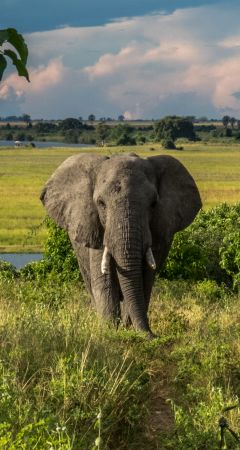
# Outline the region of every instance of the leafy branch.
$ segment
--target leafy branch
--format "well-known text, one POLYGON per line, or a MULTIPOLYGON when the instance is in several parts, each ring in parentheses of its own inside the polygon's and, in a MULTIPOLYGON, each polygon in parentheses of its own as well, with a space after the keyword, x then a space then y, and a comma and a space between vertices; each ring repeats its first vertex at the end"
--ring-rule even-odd
POLYGON ((10 58, 17 71, 19 76, 25 77, 27 81, 30 81, 28 72, 26 66, 28 55, 28 49, 26 44, 22 35, 18 33, 16 29, 12 28, 8 28, 6 29, 0 30, 0 82, 4 72, 7 66, 7 61, 6 56, 10 58), (12 48, 5 48, 6 44, 10 44, 12 48))

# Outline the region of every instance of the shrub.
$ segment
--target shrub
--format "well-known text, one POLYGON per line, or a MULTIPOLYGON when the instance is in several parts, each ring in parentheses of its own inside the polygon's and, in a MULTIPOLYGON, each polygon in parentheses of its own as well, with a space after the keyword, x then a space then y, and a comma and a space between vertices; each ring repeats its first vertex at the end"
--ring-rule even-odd
POLYGON ((173 149, 177 148, 175 146, 175 144, 173 140, 169 138, 164 138, 166 139, 163 139, 161 143, 163 148, 168 149, 173 149))
POLYGON ((45 220, 48 231, 48 236, 45 243, 44 250, 44 258, 40 261, 27 264, 21 271, 22 275, 30 279, 35 278, 40 279, 44 277, 57 278, 62 281, 81 281, 81 276, 78 265, 77 260, 67 233, 56 225, 49 217, 45 220))
POLYGON ((15 266, 10 263, 0 260, 0 281, 1 279, 6 280, 8 280, 16 278, 18 275, 18 273, 15 267, 15 266))
POLYGON ((161 272, 161 275, 171 279, 176 278, 203 280, 207 278, 215 280, 219 283, 223 282, 236 288, 239 282, 240 258, 240 204, 232 206, 225 203, 207 211, 201 211, 191 226, 175 235, 174 241, 164 268, 161 272))

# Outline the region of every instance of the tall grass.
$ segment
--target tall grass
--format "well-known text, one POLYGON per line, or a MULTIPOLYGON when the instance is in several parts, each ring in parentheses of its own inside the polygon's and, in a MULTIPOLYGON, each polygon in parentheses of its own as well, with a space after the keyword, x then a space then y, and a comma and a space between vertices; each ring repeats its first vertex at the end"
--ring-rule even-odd
MULTIPOLYGON (((158 281, 155 287, 150 314, 151 326, 159 338, 153 341, 146 341, 145 337, 130 330, 116 329, 110 324, 101 322, 90 308, 89 299, 81 285, 58 284, 53 281, 38 283, 16 278, 2 278, 0 282, 0 331, 1 337, 0 360, 1 379, 0 388, 0 449, 7 449, 91 449, 112 450, 155 449, 217 449, 219 438, 218 420, 224 405, 237 403, 240 395, 239 298, 213 282, 206 281, 195 283, 158 281)), ((240 430, 238 411, 234 410, 227 415, 233 430, 240 430)), ((234 448, 234 440, 229 436, 228 441, 229 448, 234 448)))

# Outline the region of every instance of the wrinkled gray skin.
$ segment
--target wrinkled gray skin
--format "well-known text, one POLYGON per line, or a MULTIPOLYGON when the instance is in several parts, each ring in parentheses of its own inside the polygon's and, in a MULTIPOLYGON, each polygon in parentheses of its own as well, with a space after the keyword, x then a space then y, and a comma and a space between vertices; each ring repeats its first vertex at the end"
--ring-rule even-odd
POLYGON ((158 156, 142 159, 133 154, 108 157, 91 154, 82 154, 68 158, 53 174, 46 184, 41 194, 41 199, 49 215, 61 227, 68 231, 71 242, 76 253, 80 269, 97 311, 104 318, 117 320, 121 318, 126 325, 132 323, 135 329, 147 332, 152 337, 148 321, 147 312, 155 274, 153 259, 145 254, 152 252, 158 269, 163 263, 167 256, 175 233, 189 225, 195 217, 201 206, 201 202, 198 190, 192 177, 179 161, 169 156, 158 156))

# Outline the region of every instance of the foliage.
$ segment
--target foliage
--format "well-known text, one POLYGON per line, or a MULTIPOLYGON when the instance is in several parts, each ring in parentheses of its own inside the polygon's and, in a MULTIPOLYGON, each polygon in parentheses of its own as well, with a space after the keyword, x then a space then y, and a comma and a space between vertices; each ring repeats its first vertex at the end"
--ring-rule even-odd
POLYGON ((165 267, 162 272, 162 275, 172 279, 175 278, 202 280, 206 278, 215 280, 219 283, 224 282, 236 287, 239 282, 240 262, 240 204, 232 206, 225 203, 207 211, 201 211, 190 227, 176 234, 165 267))
MULTIPOLYGON (((186 138, 190 140, 195 140, 196 136, 195 137, 194 127, 192 121, 188 119, 183 117, 173 116, 167 116, 155 123, 154 132, 155 130, 155 139, 158 141, 162 141, 162 140, 175 142, 174 141, 179 138, 186 138)), ((164 147, 167 148, 169 147, 164 147)))
POLYGON ((59 281, 67 281, 71 280, 77 281, 81 281, 81 275, 79 271, 77 260, 73 250, 67 233, 56 225, 51 219, 47 218, 45 221, 48 231, 48 236, 45 242, 44 253, 43 259, 37 262, 27 264, 21 271, 22 276, 31 279, 39 279, 46 278, 59 279, 59 281))
POLYGON ((60 124, 60 128, 64 131, 68 130, 72 130, 76 129, 77 130, 81 130, 83 127, 83 125, 81 121, 77 119, 73 118, 65 118, 67 119, 62 120, 60 124))
POLYGON ((115 145, 119 146, 136 145, 136 140, 134 136, 133 135, 133 128, 130 126, 126 124, 120 124, 118 125, 112 129, 111 135, 111 139, 114 141, 115 145))
POLYGON ((164 138, 161 143, 162 143, 162 147, 166 149, 174 149, 176 148, 174 142, 171 138, 164 138))
POLYGON ((0 280, 7 280, 16 278, 18 275, 16 268, 10 263, 4 261, 0 259, 0 280))
POLYGON ((99 122, 96 126, 96 136, 97 140, 99 143, 104 145, 105 142, 109 134, 109 126, 103 122, 99 122))
POLYGON ((11 59, 12 62, 15 66, 19 76, 24 76, 29 82, 29 76, 26 67, 28 55, 28 49, 22 35, 17 32, 14 28, 10 28, 6 29, 0 30, 0 82, 4 72, 7 66, 6 56, 11 59))

